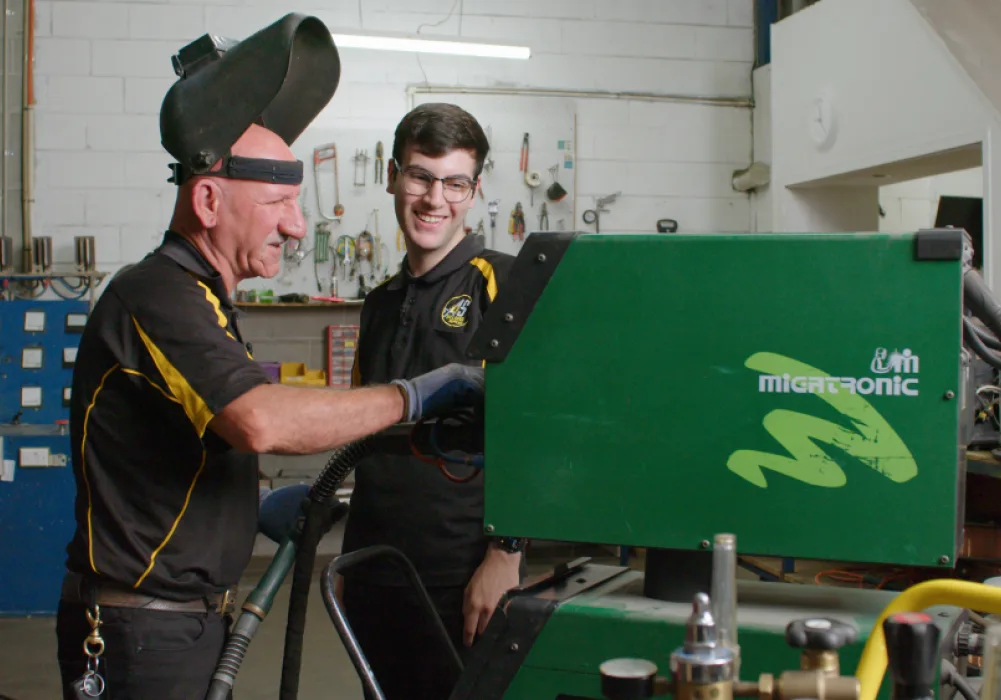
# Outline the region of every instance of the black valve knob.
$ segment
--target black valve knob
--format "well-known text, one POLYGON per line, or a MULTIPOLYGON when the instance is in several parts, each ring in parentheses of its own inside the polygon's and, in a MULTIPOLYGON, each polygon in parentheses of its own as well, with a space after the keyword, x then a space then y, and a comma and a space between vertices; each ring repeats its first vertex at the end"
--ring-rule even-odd
POLYGON ((654 696, 656 674, 658 670, 655 664, 647 660, 632 658, 620 658, 606 661, 600 665, 602 695, 609 700, 642 700, 654 696))
POLYGON ((858 633, 856 627, 828 618, 810 618, 791 622, 786 628, 786 641, 791 647, 810 650, 823 651, 834 651, 840 649, 843 645, 855 643, 858 633))
POLYGON ((938 668, 940 631, 929 614, 918 612, 908 612, 893 615, 884 620, 883 627, 887 649, 888 669, 893 682, 892 698, 902 700, 934 697, 933 689, 938 668))

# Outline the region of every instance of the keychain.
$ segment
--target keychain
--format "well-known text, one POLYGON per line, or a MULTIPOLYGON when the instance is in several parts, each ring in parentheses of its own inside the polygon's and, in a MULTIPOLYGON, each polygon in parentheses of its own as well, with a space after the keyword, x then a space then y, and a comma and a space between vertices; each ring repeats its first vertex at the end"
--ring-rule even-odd
POLYGON ((91 632, 83 644, 84 651, 88 658, 86 672, 71 685, 76 700, 82 700, 100 697, 105 691, 105 681, 99 672, 100 658, 103 653, 105 643, 99 632, 101 623, 99 606, 95 606, 93 615, 90 610, 86 610, 86 616, 91 628, 91 632))

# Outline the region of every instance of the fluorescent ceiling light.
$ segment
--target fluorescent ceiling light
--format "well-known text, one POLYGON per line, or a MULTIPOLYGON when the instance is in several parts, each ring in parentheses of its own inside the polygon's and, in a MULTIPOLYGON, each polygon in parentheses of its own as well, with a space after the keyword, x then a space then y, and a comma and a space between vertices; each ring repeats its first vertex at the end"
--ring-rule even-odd
POLYGON ((333 38, 338 48, 352 48, 412 52, 515 59, 528 59, 531 55, 530 47, 453 41, 407 37, 395 37, 332 33, 333 38))

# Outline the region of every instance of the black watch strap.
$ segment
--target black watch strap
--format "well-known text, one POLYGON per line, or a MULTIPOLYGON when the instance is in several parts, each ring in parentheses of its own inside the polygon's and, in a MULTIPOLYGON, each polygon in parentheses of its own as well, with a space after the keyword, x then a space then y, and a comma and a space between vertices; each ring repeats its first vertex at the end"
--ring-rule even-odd
POLYGON ((526 542, 526 538, 510 537, 500 537, 496 539, 499 548, 509 553, 515 553, 523 551, 526 542))

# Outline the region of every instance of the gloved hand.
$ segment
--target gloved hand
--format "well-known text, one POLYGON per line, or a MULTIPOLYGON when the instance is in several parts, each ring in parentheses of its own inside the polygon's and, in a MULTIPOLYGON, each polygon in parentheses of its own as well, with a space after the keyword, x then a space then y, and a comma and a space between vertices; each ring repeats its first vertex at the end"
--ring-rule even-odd
POLYGON ((484 368, 453 363, 409 380, 398 379, 391 382, 404 389, 408 399, 403 422, 413 422, 425 417, 441 416, 457 409, 475 407, 482 403, 484 388, 484 368))
POLYGON ((272 540, 280 544, 283 540, 294 528, 297 520, 304 512, 302 507, 308 497, 310 486, 306 484, 297 484, 273 490, 262 487, 260 491, 258 530, 272 540))

